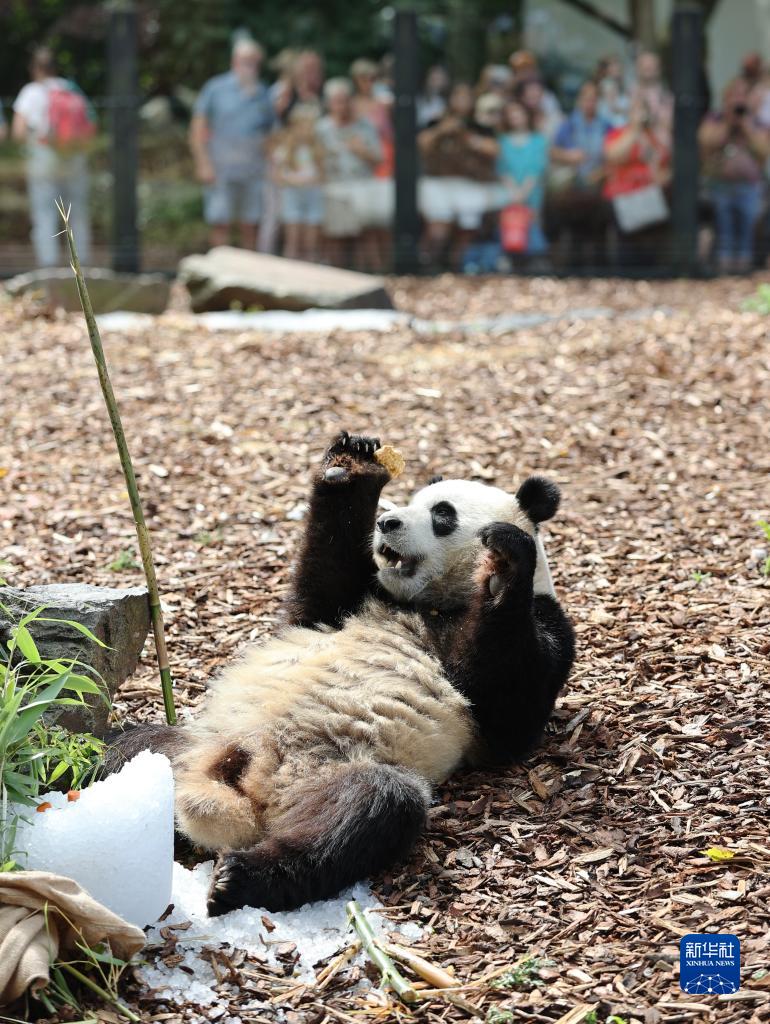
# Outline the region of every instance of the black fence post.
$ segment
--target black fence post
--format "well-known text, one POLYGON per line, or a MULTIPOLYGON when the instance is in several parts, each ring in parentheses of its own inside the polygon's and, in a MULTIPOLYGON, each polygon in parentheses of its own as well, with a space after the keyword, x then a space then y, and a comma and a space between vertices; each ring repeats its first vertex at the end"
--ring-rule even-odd
POLYGON ((677 2, 672 15, 672 83, 674 95, 674 128, 672 218, 673 268, 678 273, 692 276, 697 270, 698 213, 700 165, 698 141, 698 127, 705 110, 703 55, 703 11, 699 3, 677 2))
POLYGON ((110 112, 112 195, 112 266, 115 271, 134 273, 140 270, 139 234, 137 220, 138 126, 137 10, 134 0, 112 0, 109 5, 109 24, 107 44, 109 108, 110 112))
POLYGON ((416 136, 416 99, 419 86, 419 60, 416 12, 409 10, 396 10, 394 49, 395 57, 395 95, 394 118, 395 146, 395 195, 394 264, 396 272, 402 274, 415 273, 419 267, 420 220, 417 203, 418 158, 416 136))

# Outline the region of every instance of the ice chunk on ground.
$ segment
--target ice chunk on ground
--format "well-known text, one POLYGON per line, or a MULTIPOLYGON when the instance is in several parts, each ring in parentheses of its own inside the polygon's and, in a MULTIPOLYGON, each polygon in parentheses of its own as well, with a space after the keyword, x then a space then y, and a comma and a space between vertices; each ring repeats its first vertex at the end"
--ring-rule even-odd
POLYGON ((172 771, 168 758, 161 754, 144 751, 136 756, 117 773, 82 790, 77 801, 69 802, 65 794, 53 792, 41 796, 41 802, 50 802, 53 807, 41 813, 32 808, 23 808, 15 843, 15 858, 22 868, 51 871, 74 879, 96 899, 128 921, 141 927, 156 922, 171 901, 173 857, 174 795, 172 771))
POLYGON ((387 926, 378 913, 383 908, 366 884, 358 883, 335 898, 306 905, 298 910, 278 913, 247 907, 213 919, 206 915, 206 896, 212 876, 213 862, 209 861, 188 870, 178 863, 174 864, 172 901, 175 907, 167 919, 148 932, 148 944, 164 942, 159 930, 175 923, 192 922, 189 929, 177 932, 176 952, 185 956, 182 963, 169 968, 159 960, 139 970, 140 978, 160 996, 178 1004, 223 1006, 222 997, 217 991, 217 981, 210 963, 198 954, 204 948, 226 943, 273 963, 277 962, 274 952, 277 946, 287 943, 295 943, 298 959, 295 971, 296 980, 313 981, 313 966, 340 951, 354 941, 355 934, 348 926, 345 905, 351 899, 358 900, 378 934, 387 926), (265 927, 263 915, 275 926, 272 931, 265 927), (195 996, 190 995, 194 984, 195 996))

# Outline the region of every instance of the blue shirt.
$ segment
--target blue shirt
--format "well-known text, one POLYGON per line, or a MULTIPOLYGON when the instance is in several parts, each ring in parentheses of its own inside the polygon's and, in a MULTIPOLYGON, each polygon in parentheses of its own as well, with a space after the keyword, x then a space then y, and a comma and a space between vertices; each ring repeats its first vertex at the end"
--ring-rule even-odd
POLYGON ((196 101, 193 113, 205 117, 209 130, 209 152, 218 180, 242 181, 261 176, 264 170, 264 142, 266 134, 272 129, 276 119, 268 90, 263 83, 257 81, 252 89, 244 89, 234 73, 230 71, 214 77, 205 84, 196 101))
POLYGON ((522 184, 527 178, 537 178, 537 183, 525 201, 525 205, 538 210, 544 198, 543 182, 548 163, 548 142, 546 137, 539 133, 526 133, 525 135, 505 134, 500 137, 500 149, 497 162, 497 172, 499 176, 513 179, 518 184, 522 184))
POLYGON ((611 130, 611 124, 599 115, 588 121, 581 112, 576 108, 562 124, 554 137, 553 144, 557 148, 570 150, 574 149, 581 150, 586 154, 586 158, 576 169, 576 179, 582 183, 587 183, 592 173, 600 168, 604 162, 604 142, 606 134, 611 130))

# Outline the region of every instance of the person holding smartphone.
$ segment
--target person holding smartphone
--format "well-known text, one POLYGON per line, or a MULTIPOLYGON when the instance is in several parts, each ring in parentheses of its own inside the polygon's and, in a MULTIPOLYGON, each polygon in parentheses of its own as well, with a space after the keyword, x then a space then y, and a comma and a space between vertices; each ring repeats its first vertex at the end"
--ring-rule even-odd
POLYGON ((721 111, 707 115, 700 128, 699 141, 703 163, 703 172, 714 209, 717 256, 720 271, 724 273, 746 273, 752 268, 755 230, 761 214, 764 200, 763 168, 770 152, 770 134, 758 121, 751 108, 749 85, 739 77, 725 89, 721 111))

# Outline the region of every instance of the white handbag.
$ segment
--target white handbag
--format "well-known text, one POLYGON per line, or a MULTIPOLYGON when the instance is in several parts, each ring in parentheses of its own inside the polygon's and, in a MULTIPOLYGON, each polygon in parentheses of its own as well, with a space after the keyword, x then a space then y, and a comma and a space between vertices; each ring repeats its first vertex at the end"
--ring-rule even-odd
POLYGON ((612 201, 616 218, 621 231, 628 234, 638 231, 646 227, 669 220, 669 208, 662 188, 657 185, 649 185, 624 194, 616 195, 612 201))

